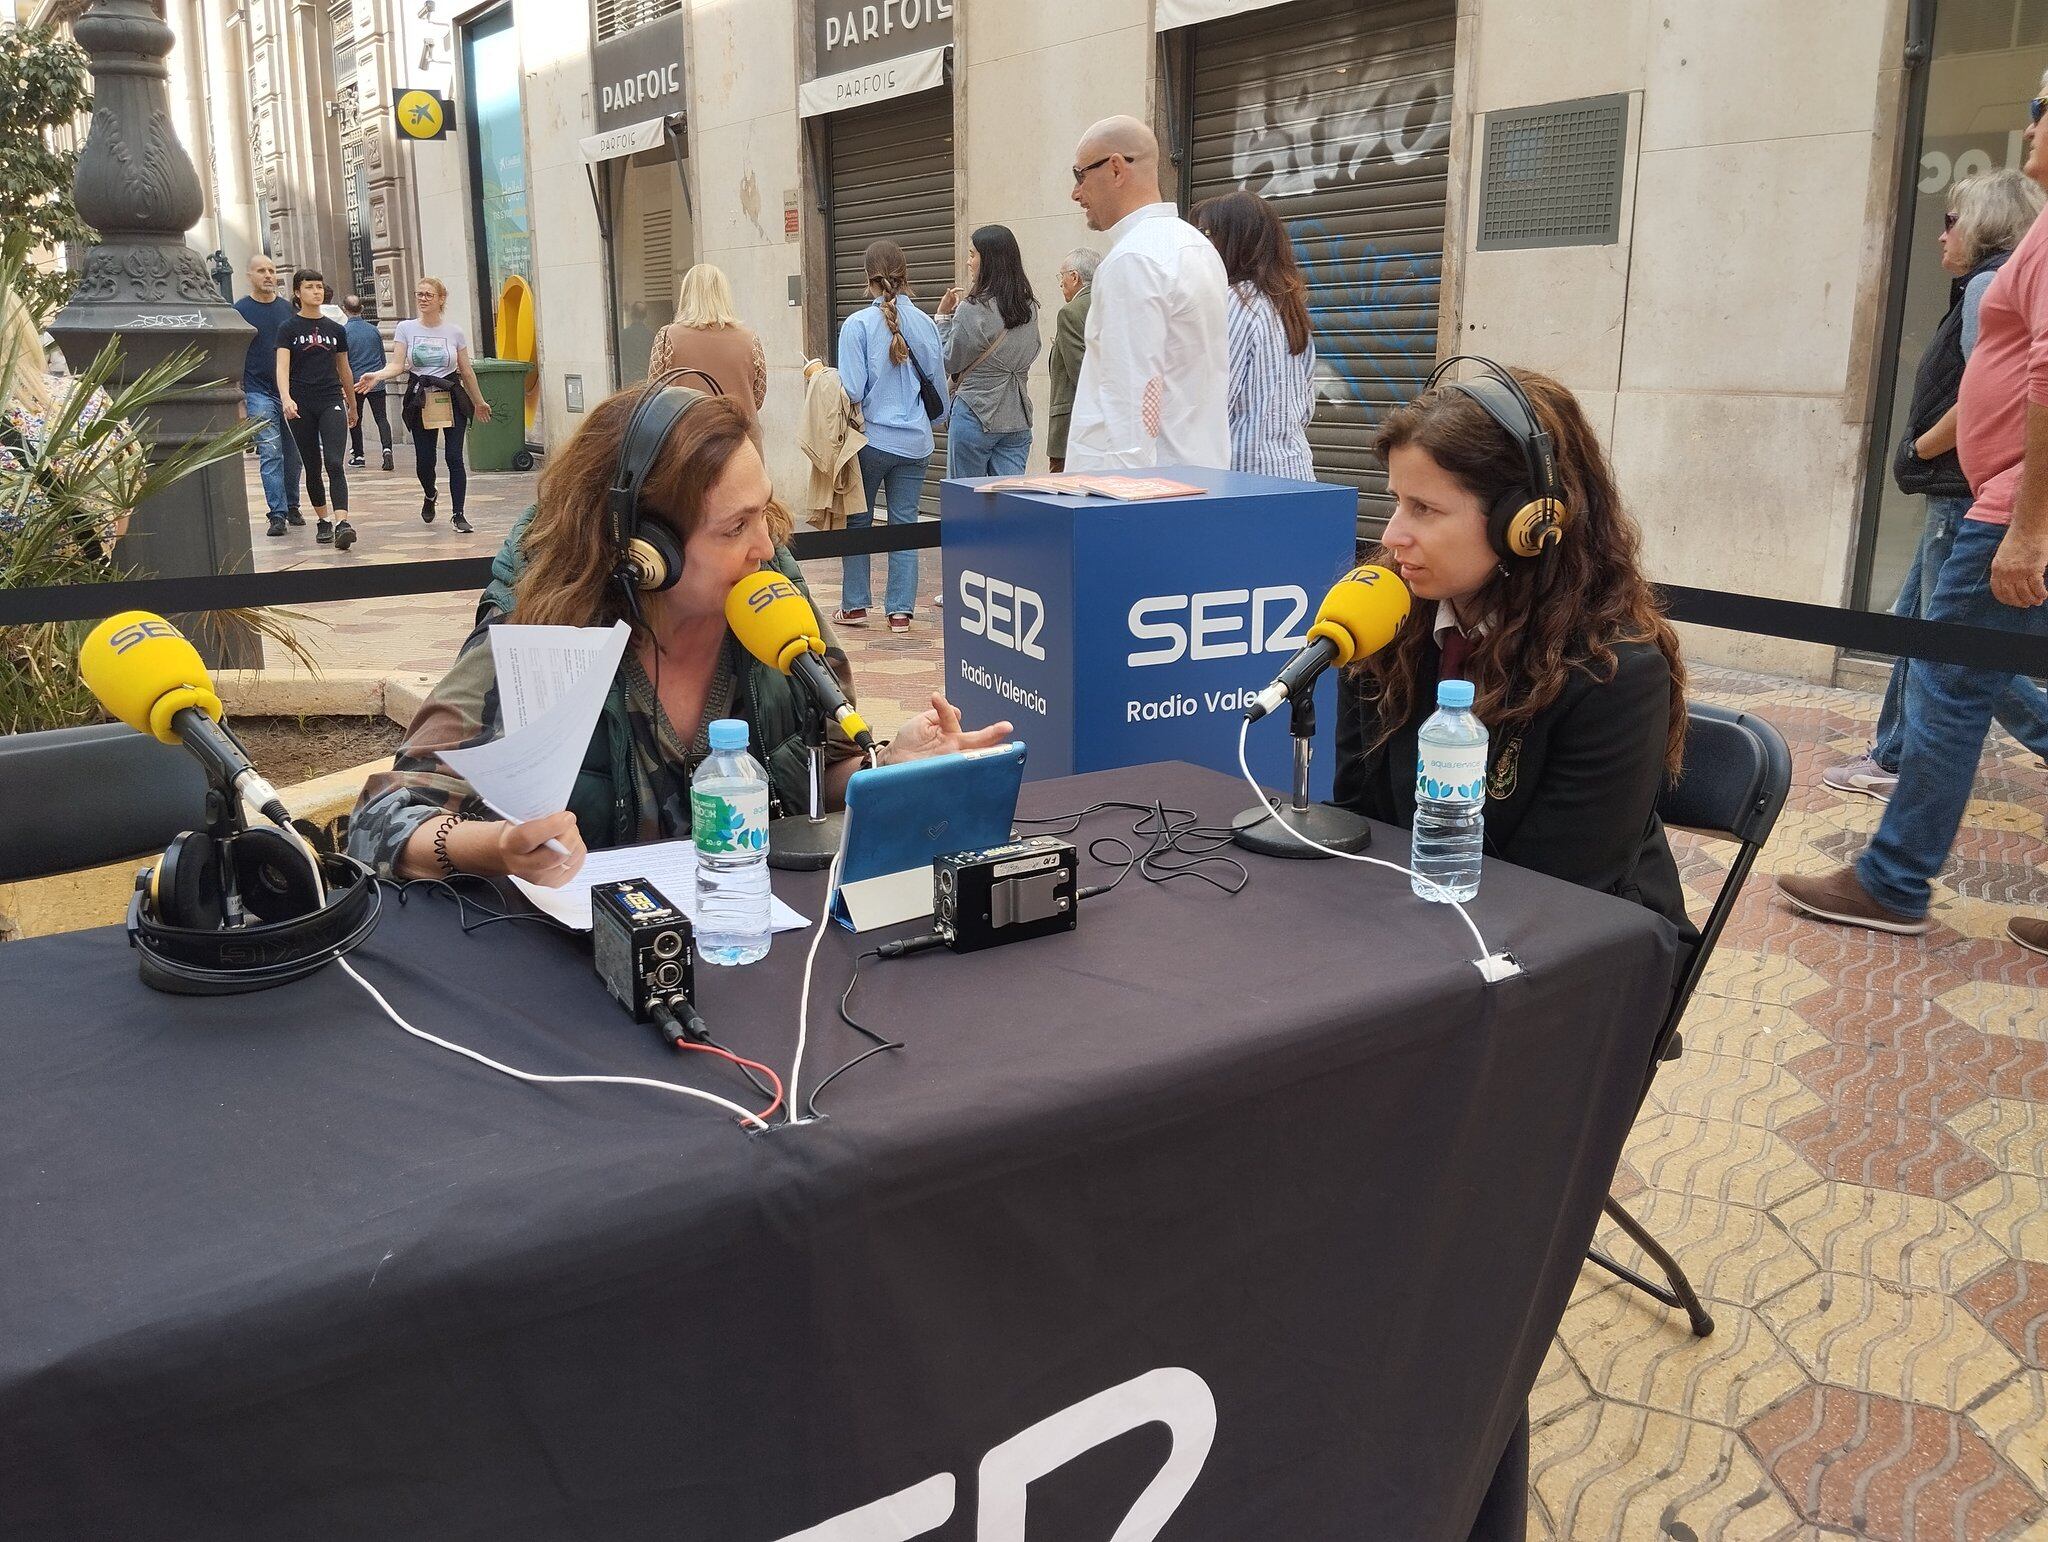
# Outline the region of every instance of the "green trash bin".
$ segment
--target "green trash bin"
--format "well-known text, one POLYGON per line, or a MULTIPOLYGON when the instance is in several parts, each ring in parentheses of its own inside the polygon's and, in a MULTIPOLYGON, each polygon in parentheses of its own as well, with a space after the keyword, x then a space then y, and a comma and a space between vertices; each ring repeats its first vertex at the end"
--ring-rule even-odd
POLYGON ((525 361, 473 357, 472 364, 480 388, 493 413, 489 423, 472 420, 467 435, 467 458, 469 467, 478 471, 531 470, 534 461, 525 444, 525 382, 533 365, 525 361))

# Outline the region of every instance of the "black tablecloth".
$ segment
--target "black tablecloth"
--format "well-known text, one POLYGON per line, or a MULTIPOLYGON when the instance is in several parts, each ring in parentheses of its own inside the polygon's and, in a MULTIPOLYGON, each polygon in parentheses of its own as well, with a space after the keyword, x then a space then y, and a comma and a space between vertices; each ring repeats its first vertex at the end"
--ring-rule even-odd
MULTIPOLYGON (((938 951, 864 969, 855 1012, 909 1041, 834 1084, 822 1123, 751 1137, 713 1108, 656 1091, 522 1085, 402 1034, 340 970, 248 998, 181 1000, 145 991, 118 930, 0 947, 0 1533, 10 1537, 604 1537, 770 1542, 910 1489, 898 1513, 945 1514, 932 1538, 999 1537, 1029 1475, 1029 1537, 1096 1542, 1137 1502, 1175 1539, 1456 1538, 1470 1525, 1567 1299, 1634 1108, 1674 957, 1662 924, 1638 908, 1489 862, 1476 918, 1529 972, 1487 987, 1458 920, 1379 868, 1247 858, 1252 880, 1236 898, 1191 881, 1125 884, 1085 907, 1079 933, 964 957, 938 951)), ((531 1070, 659 1075, 750 1098, 735 1073, 669 1051, 600 993, 585 946, 536 926, 497 925, 463 938, 448 900, 415 892, 355 960, 411 1021, 531 1070)), ((703 1011, 728 1043, 787 1068, 807 935, 784 934, 761 966, 699 972, 703 1011)), ((1170 765, 1031 786, 1029 811, 1156 795, 1221 819, 1245 801, 1226 777, 1170 765)), ((832 927, 817 964, 807 1082, 862 1047, 830 1012, 859 941, 832 927)), ((815 917, 821 878, 779 874, 778 890, 815 917)))

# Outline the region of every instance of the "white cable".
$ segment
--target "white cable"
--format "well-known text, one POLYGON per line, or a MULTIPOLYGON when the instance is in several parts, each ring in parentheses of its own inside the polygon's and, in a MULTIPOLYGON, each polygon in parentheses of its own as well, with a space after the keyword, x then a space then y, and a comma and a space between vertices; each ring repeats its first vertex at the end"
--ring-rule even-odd
POLYGON ((842 825, 842 840, 829 865, 826 895, 821 908, 821 915, 811 942, 804 969, 799 1015, 799 1031, 785 1096, 786 1120, 791 1123, 801 1122, 801 1103, 797 1101, 797 1091, 803 1057, 806 1049, 808 1028, 808 1011, 815 960, 830 917, 832 899, 835 891, 845 844, 842 825))
MULTIPOLYGON (((1410 868, 1397 863, 1359 853, 1342 852, 1321 844, 1288 823, 1277 809, 1272 817, 1275 822, 1304 844, 1332 856, 1387 868, 1418 880, 1438 892, 1457 913, 1470 931, 1480 950, 1480 957, 1472 961, 1487 973, 1486 961, 1492 957, 1492 953, 1463 903, 1454 899, 1436 883, 1410 868)), ((1239 768, 1261 803, 1265 803, 1267 795, 1249 769, 1247 748, 1250 720, 1241 723, 1238 751, 1239 768)))
POLYGON ((647 1078, 603 1075, 548 1075, 528 1072, 503 1064, 480 1053, 417 1028, 397 1012, 380 992, 344 958, 338 960, 341 968, 363 988, 391 1020, 409 1034, 520 1081, 535 1084, 570 1084, 585 1083, 643 1087, 686 1095, 712 1103, 737 1115, 744 1122, 765 1131, 768 1127, 760 1117, 737 1104, 715 1094, 687 1086, 647 1078))

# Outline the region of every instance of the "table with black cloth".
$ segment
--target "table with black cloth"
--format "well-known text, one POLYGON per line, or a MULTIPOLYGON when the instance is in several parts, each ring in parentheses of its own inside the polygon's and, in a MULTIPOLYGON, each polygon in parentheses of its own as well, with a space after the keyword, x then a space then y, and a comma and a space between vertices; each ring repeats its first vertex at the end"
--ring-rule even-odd
MULTIPOLYGON (((175 999, 146 991, 115 928, 6 945, 0 961, 0 1536, 24 1537, 824 1539, 1433 1539, 1471 1529, 1568 1297, 1634 1110, 1673 968, 1669 934, 1640 908, 1489 861, 1474 916, 1527 974, 1487 986, 1464 927, 1383 868, 1245 857, 1251 881, 1235 898, 1192 880, 1125 883, 1085 906, 1077 933, 966 956, 937 951, 865 966, 854 1012, 906 1041, 833 1084, 822 1121, 757 1137, 712 1106, 652 1090, 524 1085, 403 1034, 340 969, 243 998, 175 999)), ((415 889, 353 961, 410 1021, 528 1070, 655 1075, 753 1099, 732 1068, 671 1051, 603 995, 580 940, 512 922, 461 935, 450 899, 415 889)), ((723 1041, 787 1070, 808 934, 784 933, 757 967, 699 970, 701 1008, 723 1041)), ((1049 814, 1111 797, 1179 804, 1220 823, 1249 799, 1228 777, 1173 764, 1028 786, 1023 812, 1049 814)), ((864 1047, 832 1014, 854 952, 874 942, 830 928, 816 964, 806 1084, 864 1047)), ((823 875, 781 874, 777 890, 815 917, 823 875)), ((1128 829, 1134 815, 1098 815, 1081 836, 1128 829)), ((1380 829, 1376 850, 1402 856, 1404 833, 1380 829)))

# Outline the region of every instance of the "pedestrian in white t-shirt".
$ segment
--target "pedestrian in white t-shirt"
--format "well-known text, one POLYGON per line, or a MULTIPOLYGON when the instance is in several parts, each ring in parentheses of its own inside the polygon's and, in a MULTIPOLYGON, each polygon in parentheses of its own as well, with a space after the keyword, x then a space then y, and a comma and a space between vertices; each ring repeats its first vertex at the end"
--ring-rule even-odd
POLYGON ((1225 270, 1214 246, 1161 195, 1158 146, 1153 133, 1134 117, 1118 116, 1100 121, 1084 134, 1075 153, 1073 199, 1086 211, 1089 228, 1107 233, 1114 244, 1097 269, 1067 443, 1068 472, 1183 464, 1227 469, 1231 463, 1227 408, 1228 335, 1225 270))
POLYGON ((438 278, 424 277, 416 287, 417 317, 400 322, 394 332, 394 356, 385 368, 359 378, 356 389, 363 395, 402 373, 409 376, 400 414, 414 441, 417 475, 423 491, 422 520, 432 524, 437 506, 436 440, 444 441, 452 508, 452 528, 462 534, 472 533, 465 512, 467 481, 464 440, 470 418, 487 423, 493 414, 474 376, 466 332, 444 318, 447 288, 438 278))

